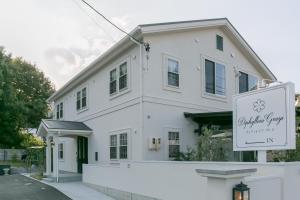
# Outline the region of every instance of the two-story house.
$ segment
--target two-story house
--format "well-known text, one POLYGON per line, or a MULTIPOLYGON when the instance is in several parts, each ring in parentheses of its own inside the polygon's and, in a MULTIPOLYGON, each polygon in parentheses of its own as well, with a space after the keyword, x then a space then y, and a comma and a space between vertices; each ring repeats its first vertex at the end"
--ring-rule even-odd
POLYGON ((47 173, 54 176, 58 175, 59 170, 82 173, 82 163, 95 164, 99 163, 120 161, 124 159, 135 160, 170 160, 180 151, 186 151, 187 147, 194 148, 197 141, 197 132, 203 121, 210 119, 222 123, 231 118, 232 104, 232 95, 256 89, 258 81, 264 79, 277 80, 273 74, 226 18, 139 25, 130 34, 133 38, 126 36, 63 86, 47 100, 55 104, 54 119, 43 119, 38 130, 39 135, 45 137, 47 142, 47 173), (149 46, 143 44, 148 42, 149 46))

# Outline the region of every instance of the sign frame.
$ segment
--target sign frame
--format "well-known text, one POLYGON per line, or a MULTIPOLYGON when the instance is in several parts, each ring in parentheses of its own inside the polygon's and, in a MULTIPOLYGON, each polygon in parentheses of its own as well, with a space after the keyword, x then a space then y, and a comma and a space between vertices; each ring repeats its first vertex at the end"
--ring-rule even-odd
MULTIPOLYGON (((247 92, 233 96, 233 151, 254 151, 275 150, 296 149, 296 132, 295 109, 295 88, 293 83, 288 82, 284 83, 257 90, 247 92), (267 95, 271 96, 270 92, 276 92, 283 89, 284 91, 284 102, 280 101, 280 102, 276 104, 284 104, 285 115, 286 119, 284 120, 285 124, 285 131, 280 136, 285 138, 284 144, 276 145, 272 145, 266 141, 259 143, 248 143, 246 138, 251 136, 245 136, 245 131, 238 131, 238 124, 240 119, 238 119, 238 109, 240 109, 238 102, 243 101, 247 101, 248 99, 252 99, 257 96, 257 99, 263 101, 260 96, 267 95), (242 143, 244 145, 239 145, 242 143)), ((265 130, 261 129, 262 130, 261 134, 272 134, 272 132, 268 133, 265 128, 265 130)), ((256 136, 252 133, 254 141, 260 141, 257 139, 260 135, 256 136)), ((250 104, 253 106, 253 110, 259 112, 260 108, 256 108, 259 110, 254 110, 254 104, 250 104)), ((270 138, 266 138, 267 141, 270 138)), ((279 107, 282 109, 284 107, 279 107)), ((261 117, 262 121, 263 124, 263 120, 261 117)), ((263 106, 264 110, 264 104, 263 106)))

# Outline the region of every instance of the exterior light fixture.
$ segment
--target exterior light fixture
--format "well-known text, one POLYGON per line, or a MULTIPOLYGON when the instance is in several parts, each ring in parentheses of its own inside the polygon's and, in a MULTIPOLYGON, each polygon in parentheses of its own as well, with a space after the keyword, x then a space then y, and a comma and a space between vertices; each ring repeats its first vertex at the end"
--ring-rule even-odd
POLYGON ((236 185, 233 189, 233 200, 250 200, 250 190, 247 186, 245 183, 244 185, 241 181, 241 183, 236 185))

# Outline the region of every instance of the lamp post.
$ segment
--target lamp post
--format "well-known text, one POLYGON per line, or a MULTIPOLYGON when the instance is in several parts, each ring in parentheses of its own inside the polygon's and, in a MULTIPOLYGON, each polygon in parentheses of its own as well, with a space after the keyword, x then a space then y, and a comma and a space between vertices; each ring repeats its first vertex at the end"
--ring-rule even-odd
POLYGON ((241 181, 241 183, 236 185, 233 189, 233 200, 250 200, 250 187, 249 189, 245 183, 244 185, 241 181))

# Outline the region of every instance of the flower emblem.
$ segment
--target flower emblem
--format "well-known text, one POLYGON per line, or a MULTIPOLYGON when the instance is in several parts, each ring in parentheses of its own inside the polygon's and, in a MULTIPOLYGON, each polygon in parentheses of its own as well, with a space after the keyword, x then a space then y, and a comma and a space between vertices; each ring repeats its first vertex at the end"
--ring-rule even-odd
POLYGON ((259 113, 261 111, 265 109, 265 101, 261 100, 262 99, 257 99, 253 104, 253 110, 259 113))

